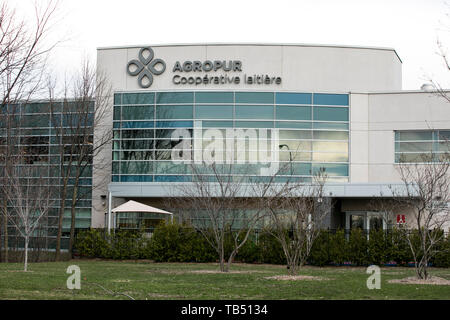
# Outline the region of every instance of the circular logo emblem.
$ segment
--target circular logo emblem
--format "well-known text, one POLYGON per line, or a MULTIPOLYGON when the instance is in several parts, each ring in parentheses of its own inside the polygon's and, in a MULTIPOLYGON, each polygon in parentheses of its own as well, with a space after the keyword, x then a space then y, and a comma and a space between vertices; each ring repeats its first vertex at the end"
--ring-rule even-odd
POLYGON ((127 73, 131 76, 138 76, 138 83, 141 88, 148 88, 152 85, 153 81, 153 75, 158 75, 162 74, 166 70, 166 66, 165 62, 161 59, 154 59, 154 53, 151 47, 146 47, 139 50, 138 60, 134 59, 128 62, 127 67, 127 73))

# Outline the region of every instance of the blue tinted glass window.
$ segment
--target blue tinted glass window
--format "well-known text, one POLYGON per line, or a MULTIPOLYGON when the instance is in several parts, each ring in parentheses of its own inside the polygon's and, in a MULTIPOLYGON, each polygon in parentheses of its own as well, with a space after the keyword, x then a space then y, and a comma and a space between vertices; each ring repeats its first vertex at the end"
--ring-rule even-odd
POLYGON ((324 163, 318 164, 320 163, 317 163, 313 164, 313 174, 315 174, 321 169, 319 168, 323 168, 325 169, 325 173, 329 175, 330 176, 348 176, 348 165, 346 164, 334 164, 324 163))
POLYGON ((121 107, 114 106, 113 119, 116 120, 120 120, 121 118, 121 107))
POLYGON ((347 94, 314 94, 314 104, 317 105, 338 105, 347 106, 349 103, 349 98, 347 94))
POLYGON ((119 176, 113 175, 112 178, 112 182, 119 182, 119 176))
POLYGON ((193 126, 193 121, 157 121, 156 126, 156 127, 161 128, 174 128, 172 127, 180 128, 185 127, 192 128, 193 126))
POLYGON ((114 103, 115 105, 119 105, 121 104, 122 94, 114 94, 114 103))
POLYGON ((348 108, 328 107, 315 107, 314 110, 314 120, 325 121, 348 121, 348 108))
POLYGON ((235 95, 236 103, 264 103, 273 104, 274 100, 274 94, 270 92, 236 92, 235 95))
POLYGON ((215 105, 211 106, 205 105, 199 105, 195 107, 195 115, 196 119, 232 119, 233 117, 233 106, 231 105, 215 105))
POLYGON ((155 176, 155 182, 188 182, 192 180, 191 176, 181 176, 175 175, 177 176, 155 176))
POLYGON ((198 103, 233 103, 234 99, 234 95, 233 92, 196 92, 195 97, 195 102, 198 103))
POLYGON ((285 121, 281 122, 282 121, 277 121, 276 124, 276 128, 281 128, 306 129, 311 129, 312 127, 312 123, 310 122, 289 122, 285 121))
POLYGON ((122 109, 122 120, 140 120, 153 119, 154 117, 154 107, 152 106, 123 106, 122 109))
POLYGON ((313 125, 314 129, 330 129, 343 130, 347 130, 349 129, 349 125, 346 123, 342 123, 324 122, 314 122, 313 125))
POLYGON ((310 93, 277 93, 276 96, 276 103, 279 104, 312 104, 312 94, 310 93))
POLYGON ((153 128, 154 126, 154 122, 152 121, 125 121, 123 122, 122 123, 122 128, 153 128))
POLYGON ((220 127, 218 128, 223 127, 227 128, 230 127, 230 128, 233 127, 233 122, 231 121, 201 121, 202 126, 207 128, 208 127, 216 127, 214 128, 220 127))
POLYGON ((122 97, 122 104, 154 104, 154 93, 124 93, 122 97))
POLYGON ((274 107, 265 105, 260 106, 240 105, 236 105, 235 108, 236 119, 273 119, 274 113, 274 107))
POLYGON ((255 122, 249 121, 236 121, 235 123, 235 127, 238 128, 273 128, 273 122, 271 121, 253 121, 255 122))
POLYGON ((157 105, 156 111, 156 115, 157 119, 192 119, 193 117, 193 106, 191 105, 157 105))
POLYGON ((157 93, 157 98, 156 103, 166 104, 169 103, 193 103, 194 101, 194 93, 192 92, 165 92, 161 93, 157 93))
POLYGON ((287 106, 277 106, 276 109, 276 119, 279 120, 311 120, 312 114, 312 107, 307 107, 287 106))

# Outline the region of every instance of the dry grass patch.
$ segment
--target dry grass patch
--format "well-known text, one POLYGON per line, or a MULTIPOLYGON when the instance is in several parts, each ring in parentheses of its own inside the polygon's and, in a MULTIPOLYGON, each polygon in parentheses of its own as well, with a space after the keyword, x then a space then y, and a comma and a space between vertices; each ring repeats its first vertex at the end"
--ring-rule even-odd
POLYGON ((418 279, 417 277, 409 277, 402 279, 397 279, 389 280, 388 283, 407 284, 420 284, 441 285, 450 285, 450 280, 445 279, 440 277, 437 277, 433 276, 426 280, 422 279, 418 279))
POLYGON ((315 281, 319 281, 330 280, 332 279, 321 277, 316 276, 298 275, 294 276, 288 275, 280 275, 278 276, 264 277, 264 279, 274 280, 291 281, 299 281, 304 280, 315 281))

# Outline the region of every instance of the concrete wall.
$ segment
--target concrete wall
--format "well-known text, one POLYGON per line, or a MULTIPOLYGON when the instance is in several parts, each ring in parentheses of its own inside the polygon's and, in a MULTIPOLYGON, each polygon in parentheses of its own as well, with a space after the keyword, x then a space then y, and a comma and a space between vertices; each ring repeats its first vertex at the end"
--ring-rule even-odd
MULTIPOLYGON (((369 163, 368 178, 368 182, 375 183, 379 183, 400 182, 399 175, 394 164, 395 141, 394 130, 421 130, 450 129, 450 104, 444 99, 436 94, 427 92, 404 92, 402 93, 391 93, 369 94, 369 112, 368 116, 369 122, 368 141, 365 143, 368 148, 368 159, 369 163)), ((360 143, 351 149, 355 152, 361 145, 360 143)))

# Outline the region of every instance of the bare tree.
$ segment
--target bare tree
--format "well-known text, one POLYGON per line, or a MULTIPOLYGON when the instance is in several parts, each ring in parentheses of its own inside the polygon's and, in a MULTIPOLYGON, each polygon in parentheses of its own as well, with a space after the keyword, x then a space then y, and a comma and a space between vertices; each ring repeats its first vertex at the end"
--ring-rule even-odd
POLYGON ((402 207, 407 208, 411 214, 412 220, 408 219, 402 226, 406 238, 415 262, 415 268, 416 274, 419 279, 426 279, 429 277, 428 266, 430 259, 438 252, 437 248, 437 244, 444 239, 445 235, 442 229, 444 225, 450 221, 450 190, 449 169, 450 163, 447 155, 447 159, 440 159, 442 162, 413 163, 400 163, 397 167, 404 188, 392 188, 392 192, 395 199, 402 207), (417 228, 417 232, 411 231, 417 228))
MULTIPOLYGON (((263 207, 259 206, 260 201, 252 201, 252 189, 243 176, 237 175, 235 165, 213 163, 200 165, 194 164, 190 165, 193 175, 193 182, 188 184, 181 184, 175 189, 180 193, 178 197, 171 198, 171 201, 176 203, 178 208, 185 208, 183 219, 188 219, 194 228, 199 231, 210 245, 217 252, 221 271, 228 272, 234 259, 257 225, 262 222, 264 215, 263 207), (225 241, 231 237, 231 249, 227 253, 225 241)), ((263 188, 259 196, 265 196, 263 188)))
POLYGON ((72 250, 75 234, 76 211, 77 203, 82 197, 87 196, 86 192, 81 192, 80 182, 83 177, 90 176, 93 164, 93 159, 112 140, 112 132, 107 130, 97 135, 94 143, 94 129, 98 128, 111 111, 108 102, 112 94, 111 89, 104 75, 96 73, 89 61, 84 61, 80 73, 72 82, 71 88, 66 84, 63 100, 54 99, 53 85, 49 85, 50 101, 50 109, 52 116, 52 124, 56 137, 60 162, 59 167, 61 180, 60 187, 60 194, 61 204, 59 210, 58 230, 56 241, 56 260, 60 259, 63 219, 66 209, 70 209, 71 217, 69 248, 70 253, 72 250), (66 206, 66 200, 70 201, 70 206, 66 206))
POLYGON ((319 170, 313 177, 313 182, 309 184, 299 182, 298 178, 292 177, 287 180, 281 187, 275 184, 269 188, 271 191, 267 193, 267 197, 263 199, 269 218, 269 222, 264 229, 274 236, 281 245, 285 256, 289 275, 296 275, 300 268, 305 264, 315 240, 323 227, 323 222, 325 218, 329 213, 332 206, 332 201, 324 193, 324 187, 328 178, 324 170, 319 170))
POLYGON ((51 198, 51 192, 48 180, 40 175, 39 167, 24 164, 23 157, 19 156, 14 156, 15 163, 7 169, 5 173, 8 183, 2 187, 7 203, 7 208, 3 214, 8 217, 8 220, 15 228, 24 240, 24 271, 28 271, 28 255, 30 239, 40 224, 41 219, 47 216, 52 203, 51 198))
MULTIPOLYGON (((12 154, 12 147, 15 143, 15 136, 11 134, 16 110, 15 106, 20 101, 27 101, 40 87, 46 60, 49 52, 55 47, 56 43, 46 43, 46 37, 53 26, 52 21, 58 5, 57 1, 37 1, 34 8, 35 20, 31 22, 19 17, 15 9, 9 7, 5 1, 0 6, 0 79, 1 107, 0 122, 3 128, 3 132, 1 132, 3 148, 2 157, 3 167, 8 167, 12 154)), ((6 215, 1 218, 3 242, 2 246, 4 251, 4 260, 8 262, 8 219, 6 215)), ((6 200, 1 204, 4 208, 3 212, 6 212, 6 200)), ((4 174, 1 178, 3 184, 7 183, 4 174)))

